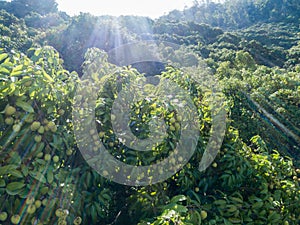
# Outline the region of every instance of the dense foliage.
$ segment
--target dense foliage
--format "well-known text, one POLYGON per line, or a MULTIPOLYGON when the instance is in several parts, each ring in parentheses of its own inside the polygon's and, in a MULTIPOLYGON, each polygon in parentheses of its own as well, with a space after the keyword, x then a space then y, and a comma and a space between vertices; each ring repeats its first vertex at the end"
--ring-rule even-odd
MULTIPOLYGON (((98 17, 86 14, 70 17, 62 12, 58 12, 56 2, 52 0, 34 1, 14 0, 10 2, 0 2, 0 199, 0 224, 117 224, 124 225, 141 224, 165 225, 174 224, 300 224, 300 113, 300 71, 299 2, 295 0, 279 0, 227 1, 223 4, 208 1, 204 3, 195 1, 194 6, 183 11, 174 11, 156 20, 144 17, 125 16, 117 17, 106 16, 98 17), (111 125, 116 116, 110 114, 113 102, 122 90, 126 89, 128 82, 145 80, 144 72, 148 75, 155 74, 157 64, 142 64, 122 67, 111 63, 105 52, 128 43, 136 42, 141 40, 168 41, 185 47, 196 53, 188 55, 179 49, 166 48, 166 54, 176 62, 181 54, 192 60, 207 64, 218 82, 226 99, 225 106, 228 116, 226 132, 222 146, 215 160, 207 170, 200 172, 198 168, 210 136, 212 117, 206 90, 181 68, 166 64, 158 78, 170 80, 189 93, 199 115, 199 137, 194 155, 183 168, 167 180, 143 187, 134 187, 117 184, 101 176, 87 164, 79 150, 77 142, 86 141, 75 139, 72 112, 73 101, 79 101, 85 106, 89 106, 89 99, 75 94, 82 81, 81 77, 91 68, 99 68, 107 73, 101 82, 105 82, 98 94, 95 112, 97 129, 91 129, 87 135, 101 142, 116 159, 131 165, 147 165, 165 157, 173 151, 180 134, 184 120, 172 107, 167 107, 157 98, 149 98, 134 103, 130 117, 130 128, 136 136, 142 139, 148 137, 150 115, 161 116, 167 125, 167 138, 151 152, 136 152, 118 140, 111 125)), ((97 164, 97 147, 89 153, 97 164)), ((147 91, 151 94, 155 87, 150 85, 147 91)))
POLYGON ((177 10, 171 12, 166 16, 160 18, 163 20, 165 19, 194 21, 198 23, 204 23, 227 29, 245 28, 258 23, 267 22, 279 22, 283 21, 289 22, 298 23, 299 17, 298 11, 299 9, 299 4, 297 0, 225 0, 223 4, 216 1, 202 1, 194 1, 194 6, 186 9, 182 12, 177 10))

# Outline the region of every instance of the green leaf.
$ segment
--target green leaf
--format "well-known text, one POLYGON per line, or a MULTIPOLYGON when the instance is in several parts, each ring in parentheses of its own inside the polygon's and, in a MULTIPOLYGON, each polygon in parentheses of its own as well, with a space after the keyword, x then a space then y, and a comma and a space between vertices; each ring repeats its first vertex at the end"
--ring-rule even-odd
MULTIPOLYGON (((45 146, 46 145, 42 142, 41 142, 38 147, 36 151, 36 154, 40 153, 44 148, 45 146)), ((32 148, 35 149, 35 148, 36 147, 32 148)))
POLYGON ((47 172, 47 179, 48 183, 52 184, 51 183, 53 182, 54 178, 52 168, 49 168, 47 172))
POLYGON ((11 190, 6 188, 6 193, 13 196, 16 195, 17 195, 22 192, 23 189, 21 189, 11 190))
POLYGON ((38 57, 40 54, 42 50, 40 47, 39 49, 37 49, 34 53, 34 55, 38 57))
POLYGON ((92 218, 92 220, 95 224, 97 221, 97 211, 95 206, 93 205, 92 205, 90 210, 90 214, 92 218))
POLYGON ((263 208, 264 202, 260 201, 262 202, 257 202, 252 205, 252 208, 255 209, 260 209, 262 206, 263 208))
POLYGON ((28 194, 29 196, 30 190, 28 187, 24 187, 26 188, 21 189, 19 193, 17 194, 21 197, 19 198, 27 198, 28 194))
POLYGON ((19 65, 15 67, 14 66, 13 71, 21 71, 23 69, 23 65, 19 65))
POLYGON ((0 74, 4 74, 9 75, 10 73, 10 72, 7 68, 1 67, 0 70, 0 74))
POLYGON ((178 196, 174 196, 171 200, 172 203, 175 203, 185 201, 187 199, 186 196, 182 195, 176 195, 178 196))
POLYGON ((17 106, 21 108, 25 111, 31 113, 35 112, 34 111, 33 107, 29 104, 29 103, 18 100, 16 103, 17 106))
POLYGON ((29 174, 31 177, 43 183, 46 183, 47 181, 45 177, 42 173, 38 172, 36 172, 30 171, 29 174))
POLYGON ((22 172, 24 176, 27 176, 28 174, 28 167, 27 166, 23 164, 21 167, 22 172))
POLYGON ((13 195, 18 194, 25 185, 24 182, 13 182, 9 183, 6 187, 6 189, 7 193, 13 195))
POLYGON ((58 199, 57 198, 53 198, 53 199, 48 200, 46 207, 46 210, 52 210, 56 203, 57 203, 58 199))
POLYGON ((0 187, 5 187, 6 184, 4 179, 0 179, 0 187))
POLYGON ((43 76, 50 82, 54 82, 53 78, 50 76, 45 72, 43 72, 43 76))
POLYGON ((10 174, 15 177, 19 178, 23 178, 23 174, 19 171, 15 169, 11 169, 13 170, 10 170, 9 174, 10 174))
POLYGON ((22 75, 23 71, 11 71, 13 72, 9 75, 12 77, 14 77, 22 75))
POLYGON ((111 197, 107 194, 106 193, 102 195, 104 199, 108 200, 106 201, 111 201, 111 197))
POLYGON ((40 192, 42 195, 46 195, 44 194, 48 193, 49 189, 49 187, 45 186, 46 187, 42 187, 40 190, 40 192))
POLYGON ((276 222, 279 220, 280 220, 280 215, 278 213, 274 212, 272 212, 268 217, 268 221, 271 222, 275 223, 276 222))
POLYGON ((9 165, 1 167, 0 168, 0 175, 5 175, 9 173, 10 173, 10 171, 17 168, 19 166, 13 165, 9 165))
POLYGON ((180 205, 176 204, 173 209, 178 212, 182 213, 186 213, 188 211, 187 207, 180 205))
POLYGON ((5 59, 9 56, 7 53, 4 53, 0 54, 0 62, 5 59))

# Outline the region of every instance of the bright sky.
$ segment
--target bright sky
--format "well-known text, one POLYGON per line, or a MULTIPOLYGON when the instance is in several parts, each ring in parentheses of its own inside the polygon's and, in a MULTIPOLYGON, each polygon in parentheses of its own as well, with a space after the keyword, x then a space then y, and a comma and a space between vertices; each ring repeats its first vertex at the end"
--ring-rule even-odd
POLYGON ((56 0, 59 10, 67 12, 70 15, 75 15, 81 12, 89 12, 94 15, 111 15, 115 16, 124 15, 130 15, 147 16, 153 18, 157 18, 175 9, 183 10, 185 6, 191 6, 194 0, 122 0, 60 0, 56 0))

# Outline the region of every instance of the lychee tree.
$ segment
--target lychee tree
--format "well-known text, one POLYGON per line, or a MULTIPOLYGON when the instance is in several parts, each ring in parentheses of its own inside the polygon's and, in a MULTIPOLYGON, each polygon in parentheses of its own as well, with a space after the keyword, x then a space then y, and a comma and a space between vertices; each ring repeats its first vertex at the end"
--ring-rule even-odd
POLYGON ((74 89, 76 76, 63 69, 58 53, 50 47, 30 50, 31 59, 20 53, 6 53, 1 50, 0 57, 0 81, 1 85, 0 102, 1 113, 0 117, 1 125, 0 136, 1 156, 0 181, 1 203, 1 221, 5 224, 52 224, 56 217, 47 217, 57 208, 67 208, 72 198, 66 199, 70 194, 73 177, 68 176, 71 170, 67 166, 70 160, 75 157, 74 142, 71 130, 71 123, 68 113, 71 108, 71 96, 74 89))
MULTIPOLYGON (((85 162, 77 148, 76 142, 73 135, 72 106, 76 86, 80 81, 76 73, 71 73, 65 70, 57 52, 51 46, 32 50, 26 55, 13 52, 7 53, 1 50, 0 55, 0 178, 0 220, 2 224, 145 224, 298 224, 300 219, 299 198, 300 193, 299 184, 300 170, 293 166, 292 159, 281 156, 278 152, 269 150, 261 137, 255 135, 247 145, 240 139, 238 130, 228 126, 224 142, 214 162, 205 172, 199 172, 198 167, 210 135, 211 115, 207 100, 200 86, 178 69, 170 67, 161 75, 163 79, 169 79, 188 91, 199 113, 200 125, 200 136, 195 153, 184 168, 163 182, 143 187, 133 187, 116 184, 102 177, 85 162)), ((154 151, 143 155, 126 147, 116 140, 111 121, 116 119, 111 113, 112 102, 128 81, 143 78, 137 71, 126 67, 120 68, 110 64, 99 50, 93 49, 87 54, 85 66, 93 63, 96 68, 108 69, 104 84, 100 92, 95 111, 97 130, 89 130, 88 136, 102 141, 106 148, 117 158, 131 164, 148 163, 158 159, 157 152, 164 157, 171 151, 176 140, 180 135, 181 121, 185 119, 177 116, 176 112, 162 106, 158 99, 139 101, 133 105, 131 117, 131 130, 137 137, 144 138, 148 135, 148 123, 150 115, 161 115, 167 124, 169 138, 154 151), (115 73, 108 72, 111 67, 117 68, 115 73)), ((88 106, 89 100, 76 95, 88 106)), ((90 151, 97 152, 97 148, 90 151)))

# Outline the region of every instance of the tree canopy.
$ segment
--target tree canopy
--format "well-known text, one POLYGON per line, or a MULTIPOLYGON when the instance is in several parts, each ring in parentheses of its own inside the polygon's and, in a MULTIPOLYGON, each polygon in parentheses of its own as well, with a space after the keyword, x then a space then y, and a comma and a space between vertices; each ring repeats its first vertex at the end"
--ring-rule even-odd
POLYGON ((158 225, 231 224, 270 224, 297 225, 300 221, 300 111, 300 39, 299 16, 300 2, 296 0, 237 0, 220 3, 209 1, 195 1, 193 6, 182 11, 176 10, 155 20, 146 17, 130 16, 94 16, 86 12, 73 17, 58 11, 55 0, 14 0, 10 2, 0 2, 0 200, 0 223, 4 225, 15 224, 55 225, 76 224, 158 225), (137 168, 162 162, 166 159, 169 170, 151 167, 148 171, 136 174, 134 169, 121 175, 118 167, 114 172, 104 168, 117 162, 137 168), (219 150, 205 170, 199 167, 207 152, 207 148, 219 150), (137 140, 141 141, 149 139, 154 141, 150 151, 138 151, 133 147, 137 140), (161 55, 161 61, 142 60, 144 56, 154 52, 161 55), (214 139, 212 135, 223 123, 224 136, 214 139), (181 154, 193 147, 195 152, 185 161, 181 154), (164 176, 169 171, 174 171, 171 176, 156 183, 152 181, 164 176), (190 121, 199 121, 192 124, 199 134, 196 139, 190 125, 190 121), (118 123, 128 127, 127 132, 119 132, 118 123), (182 145, 182 152, 177 147, 184 135, 188 137, 182 145), (106 160, 101 151, 105 148, 112 161, 106 160), (114 181, 119 174, 126 182, 120 184, 114 181), (211 103, 212 99, 222 99, 222 103, 216 106, 211 103), (202 81, 195 80, 193 75, 196 71, 202 81), (225 112, 224 118, 216 117, 219 112, 225 112), (123 54, 111 57, 111 53, 120 53, 124 50, 123 54), (124 65, 130 57, 136 60, 124 65), (195 110, 195 117, 190 113, 189 109, 195 110), (163 124, 157 132, 153 127, 159 126, 163 124), (129 185, 133 176, 135 185, 129 185), (158 172, 153 178, 152 170, 158 172), (158 93, 163 93, 166 98, 162 98, 158 93), (86 151, 82 151, 82 146, 87 146, 86 151))

